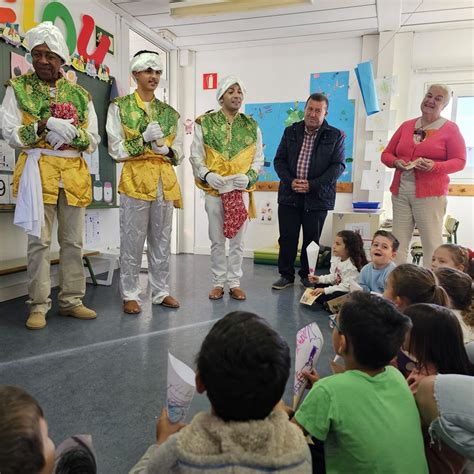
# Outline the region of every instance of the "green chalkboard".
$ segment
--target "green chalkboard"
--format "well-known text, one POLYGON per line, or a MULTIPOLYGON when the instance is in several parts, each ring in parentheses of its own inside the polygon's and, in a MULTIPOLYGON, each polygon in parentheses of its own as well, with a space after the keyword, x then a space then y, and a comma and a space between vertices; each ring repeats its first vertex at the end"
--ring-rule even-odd
MULTIPOLYGON (((107 82, 91 77, 84 73, 79 72, 72 69, 76 73, 77 79, 77 83, 86 89, 91 95, 96 113, 98 118, 98 128, 101 141, 98 147, 99 157, 99 174, 102 187, 102 197, 104 194, 104 183, 110 183, 112 194, 112 198, 111 202, 98 201, 94 200, 88 208, 108 208, 117 207, 117 199, 116 166, 115 162, 108 153, 107 145, 106 124, 107 112, 110 100, 110 94, 112 86, 111 82, 107 82)), ((27 52, 21 47, 15 47, 0 40, 0 103, 2 102, 6 89, 4 85, 11 77, 11 52, 24 56, 27 52)), ((97 199, 101 193, 96 191, 98 191, 99 183, 96 175, 91 175, 92 182, 95 187, 95 195, 97 199)), ((13 206, 4 206, 5 211, 13 206)), ((110 194, 110 188, 108 184, 107 193, 110 194)), ((66 71, 71 68, 65 67, 66 71)))

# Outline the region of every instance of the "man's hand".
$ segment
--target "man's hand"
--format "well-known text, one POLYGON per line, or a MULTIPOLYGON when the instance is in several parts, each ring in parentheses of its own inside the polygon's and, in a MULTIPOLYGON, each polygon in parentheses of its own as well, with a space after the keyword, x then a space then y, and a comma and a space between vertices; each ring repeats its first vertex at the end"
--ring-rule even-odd
POLYGON ((76 127, 72 123, 75 119, 62 119, 51 117, 46 121, 46 126, 48 130, 55 132, 63 139, 64 143, 68 144, 72 142, 74 138, 76 138, 78 134, 76 127))
POLYGON ((147 142, 153 142, 164 137, 164 135, 160 126, 157 122, 153 122, 149 123, 146 129, 143 133, 142 136, 144 141, 147 142))
POLYGON ((434 161, 426 158, 421 158, 421 157, 416 160, 416 164, 415 168, 421 171, 428 172, 432 171, 432 170, 434 166, 434 161))
POLYGON ((249 179, 247 175, 243 174, 237 174, 233 180, 234 187, 238 190, 245 190, 249 182, 249 179))
POLYGON ((46 140, 49 144, 50 143, 54 150, 58 150, 60 147, 66 143, 62 137, 57 133, 53 131, 49 131, 46 136, 46 140))
POLYGON ((298 179, 294 179, 291 184, 292 190, 297 193, 305 193, 309 192, 309 184, 308 180, 298 179))
POLYGON ((165 145, 161 146, 156 145, 155 141, 154 143, 153 141, 151 145, 152 146, 152 150, 156 153, 165 156, 167 156, 169 152, 169 147, 165 145))
POLYGON ((218 190, 223 186, 224 186, 225 182, 221 175, 212 172, 207 174, 206 178, 206 182, 214 189, 218 190))
POLYGON ((307 379, 308 383, 307 382, 308 388, 311 388, 314 384, 315 383, 320 380, 320 376, 317 371, 314 368, 310 370, 312 371, 303 371, 303 376, 307 379))
POLYGON ((179 423, 172 423, 169 419, 167 409, 163 408, 159 419, 156 426, 156 436, 157 444, 161 444, 165 442, 171 435, 177 432, 183 428, 187 424, 179 423))

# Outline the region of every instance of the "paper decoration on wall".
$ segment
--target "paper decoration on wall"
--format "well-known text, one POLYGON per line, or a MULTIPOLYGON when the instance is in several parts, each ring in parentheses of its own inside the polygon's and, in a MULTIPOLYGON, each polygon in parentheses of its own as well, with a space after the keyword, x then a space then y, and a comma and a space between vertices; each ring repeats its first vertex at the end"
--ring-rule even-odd
POLYGON ((293 409, 296 409, 300 401, 306 387, 307 381, 303 374, 304 371, 310 371, 315 367, 324 344, 324 339, 318 324, 314 322, 298 330, 296 337, 295 373, 294 384, 294 388, 293 409))
POLYGON ((78 83, 77 82, 77 76, 76 72, 72 69, 67 70, 69 71, 64 71, 63 69, 63 76, 70 82, 74 84, 78 83))
POLYGON ((11 8, 0 7, 0 23, 13 23, 17 20, 15 12, 11 8))
POLYGON ((167 390, 167 403, 168 417, 172 423, 177 423, 184 420, 190 407, 195 391, 195 372, 188 366, 168 352, 167 390))
POLYGON ((33 70, 31 59, 31 55, 28 53, 27 55, 23 56, 14 52, 11 52, 11 78, 14 78, 33 70))
POLYGON ((14 46, 19 46, 22 44, 22 40, 19 34, 19 24, 7 23, 5 27, 2 30, 1 37, 2 35, 3 40, 10 44, 14 46))
POLYGON ((9 204, 11 203, 10 196, 10 188, 11 176, 13 175, 7 174, 0 174, 0 204, 9 204))
POLYGON ((90 174, 93 175, 97 175, 99 172, 99 153, 97 148, 91 153, 83 153, 83 157, 87 163, 89 170, 90 174))
POLYGON ((110 33, 104 30, 96 25, 95 29, 96 41, 96 46, 99 46, 101 39, 104 35, 108 37, 110 41, 110 44, 107 52, 113 55, 114 53, 114 36, 110 33))
POLYGON ((101 242, 100 224, 101 224, 99 211, 87 211, 85 215, 85 237, 84 241, 86 246, 90 246, 99 245, 101 242))
POLYGON ((366 62, 360 63, 355 67, 355 72, 362 96, 367 115, 369 116, 380 111, 376 88, 374 78, 373 70, 371 60, 366 62))
POLYGON ((94 61, 95 64, 102 64, 110 46, 111 41, 109 37, 105 35, 101 36, 99 43, 94 52, 90 54, 86 51, 91 37, 94 34, 95 24, 94 20, 91 16, 83 14, 82 19, 83 25, 81 30, 77 39, 77 51, 79 55, 83 56, 85 60, 94 61))
POLYGON ((348 98, 349 84, 349 71, 340 71, 336 72, 311 73, 310 78, 310 93, 320 92, 325 94, 329 101, 329 115, 328 122, 333 126, 344 132, 345 136, 344 148, 345 152, 346 168, 338 181, 341 182, 352 182, 353 147, 354 139, 354 129, 355 101, 348 98))
POLYGON ((0 140, 0 171, 9 171, 13 172, 15 164, 15 154, 14 149, 9 146, 5 140, 0 140))
POLYGON ((275 224, 276 220, 273 207, 271 201, 262 201, 258 206, 258 214, 257 221, 261 224, 275 224))
POLYGON ((65 37, 66 43, 68 47, 69 53, 72 54, 76 48, 76 30, 73 18, 66 6, 58 2, 52 2, 47 4, 43 12, 41 21, 52 21, 54 24, 57 18, 61 19, 64 24, 65 37))
POLYGON ((380 161, 382 153, 388 144, 388 140, 382 139, 376 140, 370 140, 365 142, 365 152, 364 157, 365 161, 380 161))
POLYGON ((371 115, 366 118, 366 131, 384 131, 393 130, 395 127, 396 115, 396 111, 385 108, 380 111, 379 113, 371 115))
POLYGON ((193 120, 188 118, 188 119, 185 120, 184 124, 185 134, 188 135, 192 134, 193 132, 194 124, 193 120))
POLYGON ((362 176, 361 189, 365 190, 374 191, 388 191, 390 186, 392 176, 390 172, 384 170, 380 171, 376 169, 374 170, 364 170, 362 176))

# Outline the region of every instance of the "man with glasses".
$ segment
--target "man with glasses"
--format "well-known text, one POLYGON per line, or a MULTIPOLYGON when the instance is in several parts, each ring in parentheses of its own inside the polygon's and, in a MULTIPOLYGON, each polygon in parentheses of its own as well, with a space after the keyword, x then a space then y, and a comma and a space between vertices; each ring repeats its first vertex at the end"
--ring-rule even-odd
POLYGON ((95 110, 89 93, 80 86, 70 82, 62 76, 61 67, 69 62, 69 51, 60 30, 50 22, 43 22, 26 33, 25 39, 30 48, 34 71, 10 80, 3 103, 4 112, 2 125, 4 138, 10 146, 21 151, 13 176, 13 192, 17 199, 14 222, 28 233, 28 286, 30 313, 25 326, 30 329, 43 329, 46 325, 46 314, 51 309, 50 252, 51 234, 56 214, 58 219, 58 239, 60 247, 59 290, 59 314, 82 319, 96 319, 96 312, 81 304, 85 293, 85 277, 82 260, 83 235, 85 208, 92 200, 91 174, 81 152, 93 152, 100 141, 95 110))

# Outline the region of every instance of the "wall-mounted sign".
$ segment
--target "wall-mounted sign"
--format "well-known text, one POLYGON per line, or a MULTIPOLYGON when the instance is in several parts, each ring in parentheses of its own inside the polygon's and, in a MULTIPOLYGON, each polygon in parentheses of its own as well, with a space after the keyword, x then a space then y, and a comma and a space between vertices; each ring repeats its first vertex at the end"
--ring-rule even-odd
POLYGON ((217 73, 204 73, 203 76, 203 89, 206 90, 213 89, 217 89, 217 73))

